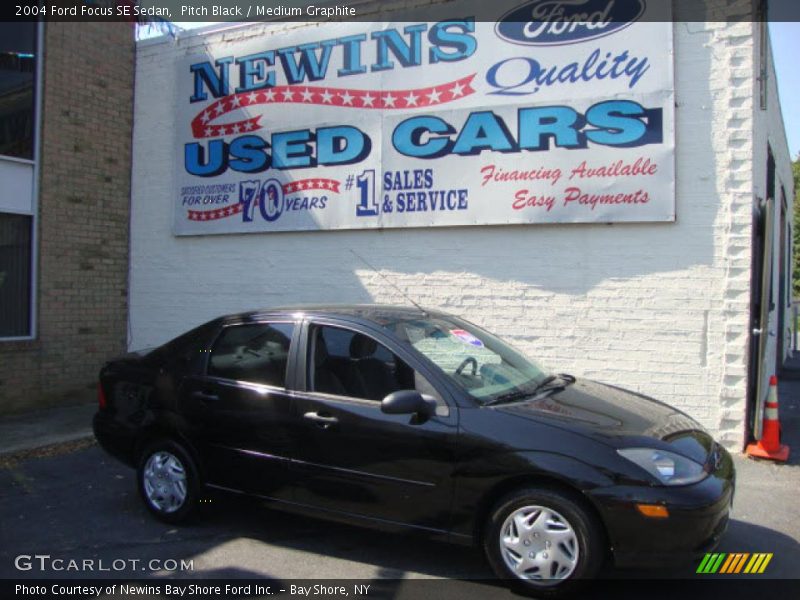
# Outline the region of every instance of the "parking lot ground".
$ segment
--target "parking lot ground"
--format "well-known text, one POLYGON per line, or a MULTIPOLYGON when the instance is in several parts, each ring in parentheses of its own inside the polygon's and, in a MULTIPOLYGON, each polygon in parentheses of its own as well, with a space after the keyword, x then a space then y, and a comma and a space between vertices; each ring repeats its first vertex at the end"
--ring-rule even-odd
MULTIPOLYGON (((150 517, 136 494, 134 472, 110 458, 96 444, 61 455, 4 462, 0 474, 0 578, 135 578, 172 576, 183 578, 267 578, 279 581, 299 579, 357 579, 377 582, 437 578, 456 579, 464 595, 503 597, 509 592, 491 580, 491 573, 478 550, 434 542, 414 536, 395 535, 288 514, 267 508, 263 503, 233 496, 215 495, 194 524, 178 527, 164 524, 150 517), (65 559, 101 559, 107 567, 120 558, 126 562, 124 570, 77 572, 32 569, 24 572, 15 567, 16 556, 42 554, 65 559), (193 570, 174 573, 158 572, 156 560, 191 560, 193 570)), ((774 578, 798 578, 800 561, 800 505, 796 491, 800 490, 800 466, 775 465, 742 458, 737 458, 739 481, 732 522, 719 550, 725 552, 774 552, 767 574, 774 578)), ((672 578, 695 578, 695 563, 676 568, 641 571, 606 570, 605 576, 613 579, 672 578)))
MULTIPOLYGON (((16 571, 12 560, 18 553, 46 553, 65 557, 117 559, 193 559, 195 571, 179 575, 211 577, 358 578, 415 576, 466 578, 491 576, 478 552, 414 537, 393 535, 283 513, 266 508, 263 503, 234 496, 214 495, 193 524, 176 528, 153 519, 145 510, 136 492, 134 472, 106 455, 98 446, 55 457, 24 460, 0 470, 0 525, 4 542, 0 551, 0 578, 34 576, 16 571)), ((130 570, 106 575, 136 577, 146 572, 130 570)))
POLYGON ((70 441, 93 438, 92 429, 92 418, 97 409, 96 402, 83 402, 73 405, 43 409, 0 418, 0 455, 15 454, 70 441))
MULTIPOLYGON (((136 493, 134 472, 113 459, 85 438, 65 444, 0 457, 0 579, 77 578, 132 579, 169 577, 200 579, 258 578, 275 581, 301 580, 368 580, 386 596, 416 597, 418 586, 404 595, 403 588, 419 580, 447 579, 448 597, 513 597, 492 575, 479 550, 430 541, 420 537, 389 534, 280 512, 256 501, 228 495, 214 495, 195 523, 175 528, 149 517, 136 493), (46 554, 53 558, 102 561, 106 569, 116 560, 125 562, 120 571, 17 570, 14 559, 20 555, 46 554), (158 568, 166 559, 191 561, 192 570, 166 573, 158 568)), ((787 465, 736 456, 737 488, 731 523, 718 552, 767 552, 775 554, 763 578, 800 579, 800 381, 800 370, 780 379, 781 421, 784 441, 793 447, 787 465)), ((606 569, 603 576, 612 580, 697 580, 695 563, 673 568, 641 570, 606 569)))

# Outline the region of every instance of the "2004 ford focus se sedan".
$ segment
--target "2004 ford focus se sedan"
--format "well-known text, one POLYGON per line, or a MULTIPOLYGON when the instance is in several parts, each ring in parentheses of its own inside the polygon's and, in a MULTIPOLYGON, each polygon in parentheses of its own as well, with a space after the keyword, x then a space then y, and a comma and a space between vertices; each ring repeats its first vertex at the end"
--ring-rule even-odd
POLYGON ((714 547, 726 526, 734 488, 734 470, 730 456, 696 421, 670 406, 620 388, 547 371, 487 331, 455 316, 414 308, 366 305, 356 306, 298 307, 251 312, 217 318, 151 351, 130 354, 107 363, 100 372, 99 410, 94 419, 95 436, 106 450, 137 469, 139 490, 147 508, 157 517, 173 523, 189 516, 208 489, 242 492, 275 501, 275 506, 391 529, 413 529, 456 542, 480 544, 496 574, 523 589, 553 596, 598 573, 606 558, 623 565, 683 560, 714 547))

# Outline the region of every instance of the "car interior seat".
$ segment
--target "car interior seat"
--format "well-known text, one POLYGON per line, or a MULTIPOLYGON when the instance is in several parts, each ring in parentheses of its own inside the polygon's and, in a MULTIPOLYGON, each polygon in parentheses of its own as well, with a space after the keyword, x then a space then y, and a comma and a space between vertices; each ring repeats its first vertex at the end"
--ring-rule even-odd
POLYGON ((313 381, 314 391, 340 395, 349 395, 341 380, 332 369, 326 343, 322 334, 321 330, 317 330, 314 340, 314 366, 313 381))
POLYGON ((399 389, 393 370, 388 363, 374 356, 379 344, 373 339, 364 335, 355 334, 350 343, 350 365, 348 378, 353 385, 358 397, 381 401, 387 395, 399 389))

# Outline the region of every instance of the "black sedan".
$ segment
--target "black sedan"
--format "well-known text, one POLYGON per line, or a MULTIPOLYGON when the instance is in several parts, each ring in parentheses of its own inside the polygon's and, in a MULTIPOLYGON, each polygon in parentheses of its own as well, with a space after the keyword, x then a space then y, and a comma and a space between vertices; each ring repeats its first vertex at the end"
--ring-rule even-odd
POLYGON ((191 515, 208 489, 242 492, 274 501, 275 506, 395 530, 411 529, 459 543, 479 543, 497 574, 520 588, 555 595, 596 574, 609 556, 619 565, 654 564, 686 559, 715 547, 726 526, 734 488, 734 470, 730 456, 696 421, 668 405, 620 388, 547 371, 483 329, 452 315, 414 308, 369 305, 283 308, 219 317, 151 351, 130 354, 107 363, 100 372, 99 409, 94 421, 95 436, 106 450, 137 469, 139 490, 146 506, 158 518, 174 523, 191 515))

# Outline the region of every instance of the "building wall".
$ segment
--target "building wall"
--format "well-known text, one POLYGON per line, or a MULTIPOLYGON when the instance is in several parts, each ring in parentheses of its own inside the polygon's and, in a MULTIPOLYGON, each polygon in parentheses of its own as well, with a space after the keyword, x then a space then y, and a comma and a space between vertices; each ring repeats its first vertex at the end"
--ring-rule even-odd
MULTIPOLYGON (((768 338, 765 371, 767 378, 776 372, 778 345, 777 340, 780 335, 784 339, 782 360, 787 357, 791 346, 792 329, 790 315, 790 309, 786 307, 786 314, 783 331, 779 331, 779 319, 777 307, 791 299, 791 254, 787 252, 787 266, 789 270, 789 281, 787 285, 787 295, 780 297, 779 278, 787 275, 780 272, 779 258, 780 252, 780 221, 781 193, 785 193, 787 204, 786 224, 794 224, 793 214, 795 189, 791 163, 792 159, 787 140, 779 98, 776 74, 768 37, 764 48, 766 52, 766 105, 762 109, 759 98, 753 105, 754 123, 754 134, 752 140, 752 159, 754 174, 754 196, 758 198, 766 198, 768 194, 768 174, 767 170, 768 148, 771 149, 776 168, 775 173, 776 209, 774 214, 773 269, 772 303, 776 309, 770 312, 768 330, 770 334, 768 338)), ((760 44, 755 49, 755 64, 759 65, 762 48, 760 44)), ((754 83, 757 89, 760 84, 757 78, 754 83)), ((760 75, 756 70, 755 77, 760 75)))
POLYGON ((124 350, 127 336, 127 290, 133 76, 135 56, 133 30, 126 23, 47 23, 45 27, 38 236, 38 334, 34 341, 0 342, 0 412, 6 413, 79 400, 92 395, 97 373, 104 360, 124 350))
POLYGON ((731 448, 741 449, 744 438, 752 187, 753 24, 675 23, 676 151, 677 222, 664 224, 504 226, 484 227, 177 237, 171 234, 174 142, 175 71, 179 57, 200 52, 200 45, 228 44, 249 35, 264 35, 264 25, 140 46, 137 59, 132 197, 131 350, 161 343, 192 326, 222 313, 295 302, 362 302, 405 303, 403 295, 384 278, 423 305, 457 313, 504 336, 534 358, 555 369, 622 385, 659 398, 691 413, 731 448))

